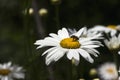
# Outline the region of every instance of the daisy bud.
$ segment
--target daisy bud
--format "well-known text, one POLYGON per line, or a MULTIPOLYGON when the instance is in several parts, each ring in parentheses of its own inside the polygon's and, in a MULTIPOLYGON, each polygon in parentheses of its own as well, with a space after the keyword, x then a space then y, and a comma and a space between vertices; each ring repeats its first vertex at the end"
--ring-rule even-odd
POLYGON ((92 76, 96 75, 97 73, 96 69, 92 68, 94 69, 91 69, 89 74, 92 76))
POLYGON ((34 11, 32 7, 31 9, 30 7, 29 12, 30 15, 33 14, 34 11))
POLYGON ((54 5, 59 5, 61 2, 61 0, 51 0, 51 3, 54 5))
POLYGON ((40 16, 46 16, 48 14, 48 10, 44 8, 41 8, 38 12, 40 16))
POLYGON ((92 80, 101 80, 99 78, 95 78, 92 80))
POLYGON ((86 80, 84 78, 80 78, 79 80, 86 80))

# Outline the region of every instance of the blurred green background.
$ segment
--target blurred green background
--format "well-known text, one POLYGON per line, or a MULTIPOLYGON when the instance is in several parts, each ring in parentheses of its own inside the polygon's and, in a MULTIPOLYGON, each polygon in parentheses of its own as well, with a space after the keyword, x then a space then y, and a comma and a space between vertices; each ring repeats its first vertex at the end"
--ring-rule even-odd
MULTIPOLYGON (((56 33, 58 29, 61 29, 62 27, 79 29, 84 26, 91 27, 98 24, 103 25, 109 25, 111 24, 116 25, 120 24, 120 9, 119 4, 120 6, 120 0, 60 0, 62 1, 55 3, 51 1, 53 0, 0 0, 0 62, 2 63, 6 62, 11 61, 16 64, 18 64, 26 69, 26 76, 25 80, 71 80, 71 65, 69 60, 64 57, 54 64, 54 62, 52 65, 48 66, 45 65, 45 58, 41 56, 42 52, 46 50, 44 48, 37 50, 36 49, 37 46, 34 45, 34 42, 39 39, 43 38, 49 34, 50 32, 54 32, 56 33), (42 9, 40 8, 44 8, 48 11, 45 13, 37 13, 42 9), (30 9, 34 9, 32 13, 30 13, 30 9)), ((95 63, 93 64, 88 63, 88 62, 81 58, 81 60, 79 66, 77 66, 78 78, 84 78, 88 80, 98 76, 92 76, 92 78, 89 74, 89 70, 92 68, 96 67, 101 63, 105 62, 106 61, 112 61, 111 53, 110 55, 106 50, 106 48, 102 48, 102 49, 103 50, 99 49, 103 54, 102 54, 97 58, 92 57, 95 59, 95 63), (107 58, 103 55, 108 55, 107 58)))

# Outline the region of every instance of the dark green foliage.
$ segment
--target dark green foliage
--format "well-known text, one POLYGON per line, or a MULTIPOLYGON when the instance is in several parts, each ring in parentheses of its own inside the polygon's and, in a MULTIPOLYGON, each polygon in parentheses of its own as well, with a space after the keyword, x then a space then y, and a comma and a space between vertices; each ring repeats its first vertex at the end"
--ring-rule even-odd
MULTIPOLYGON (((35 41, 41 38, 41 36, 39 35, 35 17, 36 14, 29 15, 28 13, 24 14, 25 9, 28 9, 27 10, 32 7, 32 1, 30 0, 0 0, 0 62, 6 62, 11 61, 14 63, 18 64, 26 69, 26 79, 24 80, 50 80, 50 76, 54 76, 55 80, 70 80, 71 78, 71 65, 69 60, 64 57, 57 62, 52 64, 49 68, 45 64, 45 58, 40 55, 47 49, 44 49, 36 50, 36 46, 34 44, 35 41), (49 69, 52 65, 52 69, 53 73, 50 72, 49 69)), ((46 33, 44 36, 49 36, 47 35, 51 32, 57 32, 57 30, 63 27, 71 28, 75 28, 78 29, 84 26, 92 27, 93 26, 98 24, 105 25, 113 24, 117 25, 120 24, 120 11, 119 7, 120 3, 120 0, 62 0, 61 4, 59 5, 52 5, 50 1, 51 0, 36 0, 37 4, 37 8, 38 10, 41 8, 45 8, 49 11, 48 12, 47 16, 39 16, 46 33), (56 19, 56 18, 59 19, 59 24, 56 23, 58 23, 56 19), (56 12, 58 8, 58 17, 56 13, 56 12)), ((87 79, 88 80, 90 80, 89 71, 91 68, 95 68, 102 63, 106 61, 113 61, 111 55, 113 54, 109 54, 106 50, 106 48, 103 52, 103 47, 102 49, 98 49, 101 53, 98 58, 96 58, 92 57, 95 59, 95 63, 91 64, 86 61, 81 57, 81 59, 80 63, 77 67, 78 74, 78 78, 83 77, 87 79)))

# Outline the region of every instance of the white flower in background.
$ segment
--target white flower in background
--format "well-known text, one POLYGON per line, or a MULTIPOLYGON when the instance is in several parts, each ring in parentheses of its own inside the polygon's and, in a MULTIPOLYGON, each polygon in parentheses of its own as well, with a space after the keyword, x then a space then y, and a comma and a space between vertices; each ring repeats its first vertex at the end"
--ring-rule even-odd
POLYGON ((111 37, 110 40, 105 39, 107 40, 104 40, 104 41, 109 50, 114 51, 118 51, 118 54, 120 54, 120 33, 117 38, 117 36, 115 36, 111 37))
POLYGON ((92 28, 88 30, 90 31, 95 32, 102 32, 109 33, 110 31, 110 35, 113 36, 117 33, 117 29, 118 30, 120 31, 120 25, 114 26, 116 25, 111 25, 105 26, 101 25, 97 25, 92 28))
MULTIPOLYGON (((118 71, 120 75, 120 67, 119 68, 119 71, 118 71)), ((120 80, 120 76, 119 76, 118 80, 120 80)))
POLYGON ((9 63, 0 64, 0 80, 14 80, 15 78, 18 79, 24 79, 25 76, 23 72, 24 72, 22 68, 23 67, 20 67, 16 65, 13 65, 13 67, 11 62, 7 62, 9 63))
POLYGON ((97 57, 98 57, 97 53, 100 53, 95 49, 93 49, 98 47, 102 44, 98 41, 94 41, 93 39, 99 38, 100 34, 94 36, 89 38, 81 38, 81 36, 85 29, 85 27, 81 29, 77 32, 73 34, 69 35, 69 34, 66 28, 62 28, 62 29, 58 31, 58 34, 50 33, 50 35, 49 33, 50 37, 46 37, 45 39, 37 40, 35 43, 35 45, 40 45, 37 48, 37 49, 40 48, 48 46, 51 46, 51 48, 50 48, 43 53, 42 55, 43 55, 47 54, 46 59, 46 64, 48 65, 53 61, 57 61, 66 54, 68 59, 70 60, 74 59, 77 62, 79 62, 80 58, 80 55, 85 58, 85 59, 91 63, 95 62, 94 61, 90 55, 91 54, 97 57))
POLYGON ((101 65, 98 69, 98 74, 102 80, 117 80, 118 76, 118 71, 117 73, 116 65, 113 63, 107 62, 109 63, 105 63, 101 65))
MULTIPOLYGON (((103 39, 102 35, 101 34, 101 33, 96 32, 98 31, 90 31, 89 29, 87 30, 86 26, 83 33, 82 33, 81 37, 86 37, 84 38, 88 37, 92 37, 96 35, 101 35, 96 39, 103 39)), ((77 32, 77 30, 75 29, 70 29, 69 27, 68 32, 69 30, 70 34, 73 34, 77 32)))

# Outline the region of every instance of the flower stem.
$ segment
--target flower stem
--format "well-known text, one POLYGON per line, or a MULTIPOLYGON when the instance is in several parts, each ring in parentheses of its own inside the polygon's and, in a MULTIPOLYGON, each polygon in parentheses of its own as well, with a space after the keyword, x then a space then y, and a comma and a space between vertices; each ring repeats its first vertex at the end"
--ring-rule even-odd
POLYGON ((31 3, 32 2, 27 0, 24 4, 24 9, 26 9, 26 15, 23 16, 24 22, 24 26, 23 24, 24 28, 24 32, 25 36, 24 34, 24 39, 25 53, 25 57, 28 58, 29 58, 29 57, 32 53, 31 43, 31 39, 30 35, 31 37, 30 30, 29 25, 30 27, 29 22, 29 7, 31 3))
POLYGON ((72 72, 71 70, 72 75, 71 73, 72 77, 71 75, 71 80, 77 80, 77 67, 76 66, 72 61, 71 59, 71 64, 72 70, 71 68, 72 72))
MULTIPOLYGON (((114 60, 116 67, 117 72, 119 69, 118 61, 118 57, 117 52, 114 52, 113 55, 114 60)), ((119 74, 119 73, 118 72, 118 74, 119 74)))

